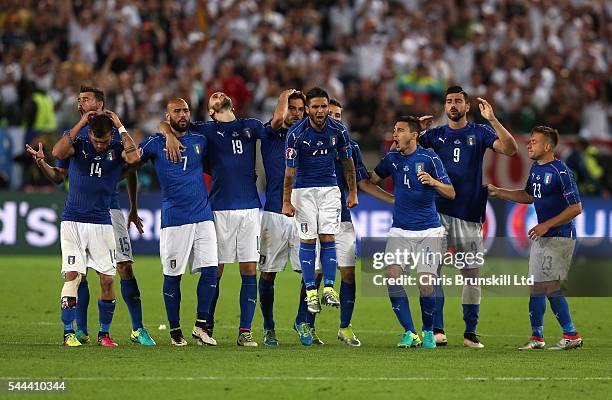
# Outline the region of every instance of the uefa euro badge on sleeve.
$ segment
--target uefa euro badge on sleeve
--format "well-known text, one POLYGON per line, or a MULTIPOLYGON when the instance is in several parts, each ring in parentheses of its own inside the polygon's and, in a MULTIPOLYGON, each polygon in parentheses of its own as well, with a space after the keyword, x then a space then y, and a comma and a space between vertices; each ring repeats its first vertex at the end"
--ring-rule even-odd
POLYGON ((198 154, 199 156, 200 152, 200 145, 198 144, 194 144, 194 149, 197 155, 198 154))
POLYGON ((245 128, 244 130, 243 128, 243 133, 244 137, 248 139, 252 139, 252 133, 251 128, 245 128))

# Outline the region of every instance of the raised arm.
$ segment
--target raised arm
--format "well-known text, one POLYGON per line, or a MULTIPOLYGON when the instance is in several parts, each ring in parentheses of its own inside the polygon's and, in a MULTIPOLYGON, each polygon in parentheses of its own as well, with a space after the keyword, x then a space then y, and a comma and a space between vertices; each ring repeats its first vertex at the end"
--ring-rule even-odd
POLYGON ((74 127, 70 130, 69 134, 62 136, 56 143, 53 148, 52 153, 53 157, 64 160, 70 157, 74 154, 75 150, 73 144, 76 139, 79 132, 82 128, 88 124, 90 118, 97 114, 97 111, 90 111, 83 114, 80 119, 74 127))
POLYGON ((517 154, 518 148, 516 141, 506 128, 501 124, 495 116, 491 105, 485 99, 478 97, 480 113, 491 125, 495 131, 498 137, 498 139, 494 141, 493 146, 494 151, 508 156, 513 156, 517 154))
POLYGON ((288 107, 288 102, 289 96, 295 92, 295 89, 290 89, 282 92, 280 96, 271 121, 271 126, 273 130, 277 130, 281 127, 287 113, 288 107))
POLYGON ((120 120, 116 114, 112 111, 108 110, 104 110, 104 113, 108 115, 112 120, 115 127, 119 132, 121 138, 121 142, 124 148, 122 155, 125 162, 129 165, 134 165, 140 163, 140 154, 137 150, 137 147, 133 139, 122 124, 120 120))
POLYGON ((286 165, 284 179, 283 199, 282 214, 291 217, 295 216, 295 209, 292 204, 291 201, 292 190, 294 183, 296 175, 296 168, 287 166, 286 165))
POLYGON ((29 144, 26 144, 26 149, 27 153, 31 155, 34 159, 37 165, 45 177, 58 186, 64 182, 67 175, 67 169, 51 166, 45 161, 45 157, 42 143, 39 142, 38 147, 38 151, 34 150, 29 144))

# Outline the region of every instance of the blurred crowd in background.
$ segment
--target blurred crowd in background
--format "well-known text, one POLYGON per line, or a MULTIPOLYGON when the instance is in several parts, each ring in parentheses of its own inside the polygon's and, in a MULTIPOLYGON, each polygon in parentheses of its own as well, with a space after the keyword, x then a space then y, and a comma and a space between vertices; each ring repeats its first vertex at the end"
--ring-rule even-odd
MULTIPOLYGON (((25 144, 42 140, 48 150, 61 133, 78 122, 76 99, 80 84, 99 86, 107 93, 106 107, 116 112, 137 141, 155 132, 169 98, 182 97, 190 103, 193 119, 206 119, 207 97, 214 91, 223 91, 232 97, 237 114, 269 121, 281 90, 288 88, 306 89, 318 84, 344 105, 344 120, 365 151, 381 152, 381 140, 390 133, 397 114, 433 114, 439 123, 444 123, 443 94, 449 84, 462 85, 472 98, 471 120, 479 120, 475 97, 488 98, 501 122, 513 133, 527 133, 536 123, 556 127, 562 135, 578 135, 584 141, 570 155, 578 155, 577 165, 583 165, 591 139, 611 140, 612 52, 612 2, 604 0, 343 0, 332 1, 256 0, 97 0, 87 1, 3 0, 0 4, 0 186, 19 188, 48 184, 22 153, 25 144)), ((594 168, 584 169, 592 176, 594 168)))

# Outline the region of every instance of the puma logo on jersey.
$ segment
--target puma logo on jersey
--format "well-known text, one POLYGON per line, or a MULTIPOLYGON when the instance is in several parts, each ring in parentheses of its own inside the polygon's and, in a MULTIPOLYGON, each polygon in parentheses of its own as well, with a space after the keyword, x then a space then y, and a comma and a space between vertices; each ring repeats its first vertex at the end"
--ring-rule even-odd
POLYGON ((397 170, 397 164, 396 163, 392 163, 392 164, 395 170, 396 168, 397 170))
POLYGON ((224 137, 224 132, 218 131, 216 133, 221 136, 224 137))
POLYGON ((303 143, 309 146, 310 146, 310 141, 307 141, 303 140, 303 143))
POLYGON ((438 136, 438 140, 442 142, 442 143, 446 143, 445 142, 446 139, 439 137, 438 136))

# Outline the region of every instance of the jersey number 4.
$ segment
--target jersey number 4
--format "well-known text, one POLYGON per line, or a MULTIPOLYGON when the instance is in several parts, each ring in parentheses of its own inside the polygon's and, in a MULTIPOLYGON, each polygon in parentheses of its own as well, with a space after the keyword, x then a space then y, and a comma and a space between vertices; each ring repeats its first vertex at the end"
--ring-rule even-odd
POLYGON ((99 163, 97 162, 91 164, 90 172, 90 176, 96 175, 99 177, 101 177, 102 173, 102 168, 101 168, 99 163))

